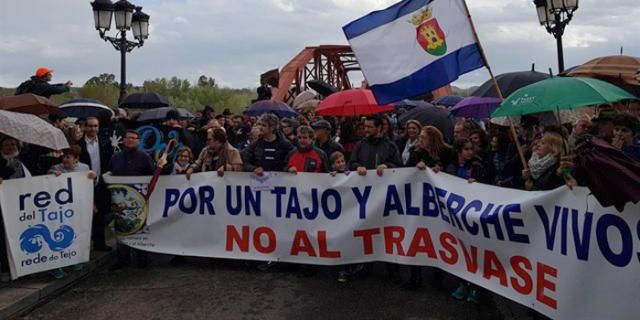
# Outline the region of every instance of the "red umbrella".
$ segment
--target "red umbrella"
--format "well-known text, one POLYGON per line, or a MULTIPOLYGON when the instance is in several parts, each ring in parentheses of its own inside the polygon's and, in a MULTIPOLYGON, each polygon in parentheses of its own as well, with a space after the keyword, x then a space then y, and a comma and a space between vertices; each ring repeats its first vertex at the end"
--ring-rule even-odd
POLYGON ((375 114, 394 110, 394 106, 390 104, 382 106, 378 105, 371 91, 366 89, 351 89, 348 90, 337 92, 329 96, 324 100, 320 104, 316 110, 316 115, 327 116, 358 116, 375 114))

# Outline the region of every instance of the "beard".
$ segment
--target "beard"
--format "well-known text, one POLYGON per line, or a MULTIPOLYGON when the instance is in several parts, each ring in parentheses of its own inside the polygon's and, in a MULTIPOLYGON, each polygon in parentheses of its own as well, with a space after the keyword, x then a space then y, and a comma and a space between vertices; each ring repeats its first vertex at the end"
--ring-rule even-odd
POLYGON ((9 161, 18 158, 19 154, 19 151, 17 151, 11 154, 2 154, 2 156, 5 160, 9 161))

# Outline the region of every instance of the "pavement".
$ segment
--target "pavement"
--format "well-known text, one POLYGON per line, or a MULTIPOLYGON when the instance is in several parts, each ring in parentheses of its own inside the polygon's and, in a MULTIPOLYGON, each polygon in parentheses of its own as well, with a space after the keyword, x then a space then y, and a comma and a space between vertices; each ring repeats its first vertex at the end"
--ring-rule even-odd
MULTIPOLYGON (((385 264, 374 263, 370 276, 341 284, 336 281, 337 267, 312 267, 313 275, 307 276, 297 265, 280 264, 266 272, 257 271, 254 262, 199 258, 187 258, 187 262, 178 266, 170 265, 171 256, 152 254, 150 267, 143 269, 129 267, 115 272, 106 270, 116 261, 115 251, 109 252, 92 252, 91 261, 78 271, 68 271, 69 275, 62 279, 56 279, 47 272, 29 276, 7 283, 0 283, 0 320, 17 318, 30 319, 135 319, 139 318, 160 319, 199 319, 215 317, 222 319, 411 319, 457 319, 524 320, 545 319, 533 315, 524 307, 503 297, 487 292, 479 305, 453 300, 449 295, 459 282, 455 277, 445 274, 442 288, 431 288, 432 269, 423 268, 424 285, 417 291, 402 290, 386 276, 385 264)), ((115 248, 115 239, 110 239, 109 244, 115 248)), ((408 271, 400 267, 406 278, 408 271)))
MULTIPOLYGON (((523 307, 508 300, 487 292, 479 305, 454 300, 449 296, 459 281, 454 277, 445 274, 442 288, 431 288, 432 269, 423 268, 424 286, 416 291, 403 290, 386 276, 385 264, 375 263, 370 275, 344 284, 336 282, 337 267, 310 268, 316 271, 310 276, 306 274, 305 269, 295 265, 279 264, 265 272, 256 270, 255 263, 233 260, 194 258, 187 258, 186 263, 176 266, 170 263, 171 256, 152 254, 150 266, 143 269, 130 267, 117 271, 108 271, 104 268, 91 268, 91 276, 79 277, 79 281, 58 286, 58 292, 52 294, 53 289, 41 288, 37 297, 40 301, 14 315, 24 319, 75 319, 84 318, 97 320, 128 319, 302 319, 422 319, 433 320, 474 319, 514 319, 523 320, 534 319, 523 307)), ((408 268, 400 268, 406 278, 408 268)))
MULTIPOLYGON (((23 277, 7 283, 0 283, 0 320, 11 319, 26 313, 58 296, 82 280, 105 268, 115 262, 116 257, 115 250, 110 252, 102 252, 92 251, 90 262, 83 265, 83 269, 76 271, 69 268, 64 268, 69 275, 62 279, 56 279, 48 272, 44 272, 23 277)), ((115 239, 111 239, 108 244, 115 249, 115 239)))

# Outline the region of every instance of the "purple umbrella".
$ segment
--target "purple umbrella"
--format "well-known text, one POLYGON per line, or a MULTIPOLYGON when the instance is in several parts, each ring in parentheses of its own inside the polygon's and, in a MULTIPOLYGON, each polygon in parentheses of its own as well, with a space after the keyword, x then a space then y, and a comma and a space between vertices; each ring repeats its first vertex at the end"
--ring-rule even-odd
POLYGON ((262 100, 254 103, 247 108, 246 114, 253 116, 258 116, 263 114, 272 113, 276 114, 281 117, 294 117, 298 114, 286 104, 282 102, 278 101, 270 100, 262 100))
POLYGON ((501 102, 500 98, 486 97, 478 97, 472 96, 464 99, 458 103, 451 109, 451 113, 452 113, 457 117, 461 117, 479 119, 490 118, 491 113, 501 102))

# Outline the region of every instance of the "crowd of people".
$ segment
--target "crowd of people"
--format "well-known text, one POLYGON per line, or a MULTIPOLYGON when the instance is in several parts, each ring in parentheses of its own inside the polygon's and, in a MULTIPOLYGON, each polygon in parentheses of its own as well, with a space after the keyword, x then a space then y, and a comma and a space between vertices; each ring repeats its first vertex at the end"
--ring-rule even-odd
MULTIPOLYGON (((390 168, 408 167, 446 173, 472 182, 532 191, 551 190, 564 185, 591 185, 593 179, 582 171, 597 169, 583 167, 589 164, 580 159, 580 147, 594 140, 615 154, 631 172, 629 179, 638 181, 640 162, 640 109, 637 102, 625 102, 617 105, 599 106, 595 117, 583 116, 573 123, 561 125, 544 125, 534 116, 522 116, 517 127, 517 141, 508 127, 492 124, 489 120, 458 119, 453 131, 453 141, 448 141, 441 129, 412 120, 400 123, 396 112, 362 117, 319 117, 311 111, 295 118, 281 118, 273 114, 264 114, 258 117, 217 110, 212 106, 206 106, 191 119, 182 119, 177 111, 169 111, 164 120, 154 124, 165 136, 179 137, 180 146, 166 161, 140 151, 140 135, 134 112, 113 119, 108 112, 69 123, 62 112, 50 115, 49 119, 53 125, 64 131, 71 147, 65 150, 48 150, 38 146, 25 144, 6 135, 0 139, 0 177, 4 180, 46 174, 59 175, 66 172, 87 172, 88 178, 95 179, 95 200, 92 236, 94 250, 112 251, 105 241, 104 231, 110 221, 110 194, 100 176, 108 171, 117 176, 149 175, 158 168, 163 174, 184 175, 187 180, 196 172, 215 172, 221 176, 227 171, 251 172, 258 176, 274 171, 291 173, 306 172, 329 174, 385 175, 390 168), (521 159, 517 145, 520 145, 525 161, 521 159)), ((137 265, 146 265, 146 254, 119 246, 120 264, 126 265, 134 258, 137 265)), ((467 283, 463 283, 453 294, 456 299, 478 301, 477 289, 467 283)), ((366 266, 354 265, 342 267, 337 277, 341 283, 355 279, 366 266)), ((411 276, 404 286, 417 289, 421 283, 419 267, 411 267, 411 276)), ((6 245, 0 242, 2 273, 8 273, 6 245)), ((64 270, 56 270, 55 277, 64 277, 64 270)), ((388 269, 391 274, 397 274, 397 267, 388 269)))

